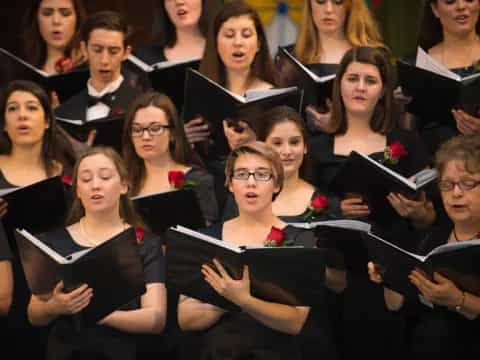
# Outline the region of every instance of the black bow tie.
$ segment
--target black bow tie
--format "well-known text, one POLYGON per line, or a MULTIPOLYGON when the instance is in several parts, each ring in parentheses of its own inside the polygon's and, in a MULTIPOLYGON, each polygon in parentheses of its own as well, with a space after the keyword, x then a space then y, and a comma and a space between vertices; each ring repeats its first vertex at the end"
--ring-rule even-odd
POLYGON ((102 103, 109 107, 112 107, 113 102, 116 98, 115 94, 111 93, 108 93, 100 97, 96 97, 89 95, 88 96, 88 107, 91 107, 99 103, 102 103))

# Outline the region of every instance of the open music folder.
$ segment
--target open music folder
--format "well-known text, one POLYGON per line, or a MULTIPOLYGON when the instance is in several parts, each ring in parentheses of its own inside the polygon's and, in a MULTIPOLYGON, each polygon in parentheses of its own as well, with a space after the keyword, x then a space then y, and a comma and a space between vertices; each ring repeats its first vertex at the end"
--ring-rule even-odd
POLYGON ((370 209, 370 218, 382 224, 389 224, 393 218, 397 217, 398 215, 388 201, 387 196, 390 192, 400 193, 410 198, 417 198, 424 187, 437 178, 437 172, 433 169, 424 169, 415 174, 410 178, 406 178, 393 170, 366 155, 356 151, 352 151, 347 159, 333 179, 330 186, 331 191, 341 196, 347 193, 356 193, 363 196, 370 209))
POLYGON ((71 291, 84 283, 93 289, 93 296, 89 305, 80 313, 75 316, 83 326, 93 325, 104 317, 142 294, 146 291, 142 263, 134 228, 130 228, 95 247, 87 248, 64 257, 51 248, 42 240, 25 230, 16 230, 15 235, 20 256, 26 279, 31 292, 36 295, 42 295, 51 293, 59 281, 63 280, 66 291, 71 291))
POLYGON ((454 124, 451 109, 461 109, 474 116, 478 117, 480 108, 480 72, 464 77, 457 74, 448 69, 443 65, 439 63, 419 47, 417 53, 416 63, 414 64, 402 59, 397 61, 398 78, 403 92, 412 97, 412 101, 408 106, 409 111, 429 121, 454 124))
POLYGON ((204 280, 200 267, 204 264, 209 264, 214 269, 213 258, 217 258, 231 276, 237 280, 243 276, 243 266, 248 264, 250 277, 252 295, 267 301, 297 306, 314 305, 320 301, 325 290, 324 284, 325 268, 325 253, 323 249, 290 246, 274 247, 239 247, 207 235, 177 225, 166 233, 167 247, 167 287, 180 293, 229 310, 238 310, 237 306, 221 296, 204 280))
POLYGON ((13 80, 19 79, 32 81, 37 83, 48 92, 55 91, 59 98, 60 102, 65 101, 85 88, 90 75, 88 67, 82 66, 60 74, 48 74, 16 56, 5 49, 0 48, 0 87, 5 85, 9 82, 13 80))

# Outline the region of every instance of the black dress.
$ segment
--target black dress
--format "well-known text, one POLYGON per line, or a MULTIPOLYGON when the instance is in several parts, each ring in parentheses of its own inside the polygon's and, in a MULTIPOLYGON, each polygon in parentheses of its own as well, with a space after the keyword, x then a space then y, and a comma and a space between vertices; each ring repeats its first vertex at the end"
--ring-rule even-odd
POLYGON ((163 46, 149 45, 151 46, 147 46, 141 47, 134 51, 134 55, 144 62, 151 66, 157 63, 166 61, 168 60, 165 55, 163 46))
MULTIPOLYGON (((395 355, 401 357, 404 346, 403 334, 405 327, 405 322, 402 314, 388 311, 384 305, 383 289, 377 286, 369 280, 367 269, 368 254, 364 248, 364 266, 347 267, 347 288, 340 297, 341 316, 339 330, 339 348, 342 349, 344 360, 356 357, 360 354, 376 359, 395 358, 395 355), (374 344, 371 335, 365 328, 376 329, 374 344)), ((313 182, 319 189, 328 194, 330 214, 341 217, 340 206, 340 198, 328 192, 329 185, 347 157, 334 154, 334 136, 330 134, 321 134, 311 139, 310 148, 310 154, 315 171, 313 182)), ((396 129, 387 134, 387 145, 398 140, 406 149, 408 154, 400 159, 394 170, 407 177, 426 167, 429 163, 429 157, 421 142, 408 130, 396 129)), ((413 250, 416 237, 409 222, 399 216, 397 221, 392 222, 389 228, 382 229, 386 238, 401 239, 401 246, 413 250)), ((383 152, 369 155, 378 161, 383 158, 383 152)))
MULTIPOLYGON (((77 331, 70 316, 61 316, 54 321, 49 336, 46 359, 50 360, 75 359, 136 359, 136 342, 139 336, 120 331, 110 327, 98 325, 77 331)), ((145 283, 165 283, 165 264, 158 237, 145 231, 143 241, 140 245, 140 252, 144 268, 145 283)), ((60 254, 64 256, 86 248, 77 244, 65 228, 61 228, 41 235, 41 239, 60 254)), ((132 310, 140 308, 140 297, 124 306, 119 310, 132 310)))
MULTIPOLYGON (((433 157, 440 145, 451 138, 459 134, 454 117, 451 113, 447 113, 439 112, 434 109, 429 109, 426 113, 431 115, 417 116, 415 118, 415 125, 421 138, 427 147, 432 157, 433 157)), ((475 66, 468 66, 470 67, 456 68, 449 69, 462 77, 472 75, 479 71, 475 66)), ((414 98, 411 104, 407 105, 406 109, 408 111, 413 107, 421 107, 420 103, 415 105, 414 98)), ((413 64, 415 63, 414 57, 408 57, 404 60, 413 64)))
MULTIPOLYGON (((409 315, 412 325, 410 334, 411 358, 416 359, 426 359, 449 360, 463 356, 468 356, 468 358, 477 358, 480 354, 480 348, 478 340, 478 334, 480 334, 480 317, 470 321, 462 315, 442 306, 434 306, 433 309, 426 306, 418 302, 414 303, 407 303, 404 310, 409 315)), ((453 228, 453 224, 442 224, 433 228, 427 236, 420 242, 417 253, 423 255, 425 255, 433 249, 448 242, 449 236, 453 228)))
POLYGON ((191 181, 197 184, 194 188, 194 190, 198 198, 200 207, 206 220, 211 224, 215 223, 218 219, 218 206, 216 198, 213 176, 201 167, 193 166, 185 175, 185 180, 191 181))
MULTIPOLYGON (((36 328, 31 325, 27 317, 27 308, 30 294, 23 270, 23 268, 16 248, 16 244, 13 235, 13 229, 4 228, 2 222, 2 228, 5 232, 5 241, 7 249, 11 256, 14 289, 12 303, 11 307, 6 319, 2 320, 7 331, 3 334, 1 343, 5 345, 4 349, 5 353, 10 353, 12 357, 25 358, 25 357, 40 358, 44 357, 48 329, 44 328, 36 328)), ((19 186, 9 183, 0 169, 0 189, 14 188, 19 186)))
MULTIPOLYGON (((3 228, 3 224, 0 223, 0 263, 6 261, 12 262, 12 254, 3 228)), ((7 338, 12 335, 9 333, 9 329, 7 321, 7 317, 0 316, 0 339, 2 343, 5 341, 5 344, 8 344, 10 339, 7 338)), ((9 352, 4 349, 5 353, 9 352)))
MULTIPOLYGON (((224 222, 228 220, 232 219, 238 216, 238 208, 236 203, 231 193, 229 193, 223 210, 222 217, 222 221, 224 222)), ((305 209, 301 214, 295 215, 287 215, 289 216, 278 215, 279 218, 286 223, 305 222, 308 209, 305 209)), ((311 197, 311 201, 322 192, 317 189, 316 188, 311 197)), ((319 216, 315 217, 315 221, 320 221, 325 216, 319 216)))
MULTIPOLYGON (((187 350, 190 354, 182 354, 182 358, 196 358, 204 360, 241 359, 257 360, 262 359, 268 360, 275 359, 293 360, 302 358, 300 348, 299 337, 286 334, 273 330, 244 312, 234 312, 223 315, 209 330, 195 333, 185 332, 181 334, 193 344, 195 342, 196 347, 182 350, 187 350)), ((308 246, 312 246, 313 235, 306 231, 287 226, 285 229, 287 238, 291 239, 297 244, 308 246)), ((317 330, 325 335, 316 346, 323 347, 321 351, 324 359, 333 359, 329 340, 331 336, 331 330, 328 322, 324 322, 324 327, 317 330)), ((202 231, 205 234, 222 239, 223 224, 218 224, 202 231)))

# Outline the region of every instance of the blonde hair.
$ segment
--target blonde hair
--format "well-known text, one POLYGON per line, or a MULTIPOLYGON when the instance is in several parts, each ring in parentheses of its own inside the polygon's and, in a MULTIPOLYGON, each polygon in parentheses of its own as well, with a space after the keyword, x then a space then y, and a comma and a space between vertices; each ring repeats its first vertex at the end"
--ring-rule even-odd
MULTIPOLYGON (((385 47, 384 43, 377 24, 364 0, 346 0, 345 4, 347 11, 344 30, 346 38, 352 46, 360 46, 385 47)), ((312 13, 311 0, 305 0, 299 33, 295 49, 295 56, 303 63, 316 63, 320 62, 320 56, 322 52, 322 45, 319 41, 318 30, 314 22, 312 13)))

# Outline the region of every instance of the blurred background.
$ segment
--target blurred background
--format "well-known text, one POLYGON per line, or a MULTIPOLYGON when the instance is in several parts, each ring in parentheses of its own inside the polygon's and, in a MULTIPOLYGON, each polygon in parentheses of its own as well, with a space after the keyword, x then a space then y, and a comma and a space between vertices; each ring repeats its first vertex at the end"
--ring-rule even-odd
MULTIPOLYGON (((417 30, 424 0, 366 0, 374 12, 381 27, 386 42, 392 51, 395 57, 401 57, 415 51, 417 30)), ((268 35, 272 51, 275 52, 277 46, 292 43, 295 38, 297 25, 300 18, 301 10, 304 0, 245 0, 258 10, 261 16, 268 35)), ((100 10, 113 10, 121 12, 125 16, 132 26, 134 31, 132 41, 134 46, 147 44, 151 41, 152 25, 154 21, 152 12, 153 4, 160 0, 85 0, 88 11, 93 12, 100 10)), ((0 47, 3 47, 16 54, 20 52, 19 37, 21 22, 25 6, 32 0, 3 0, 0 4, 0 47)), ((223 0, 218 0, 220 4, 223 0)))

